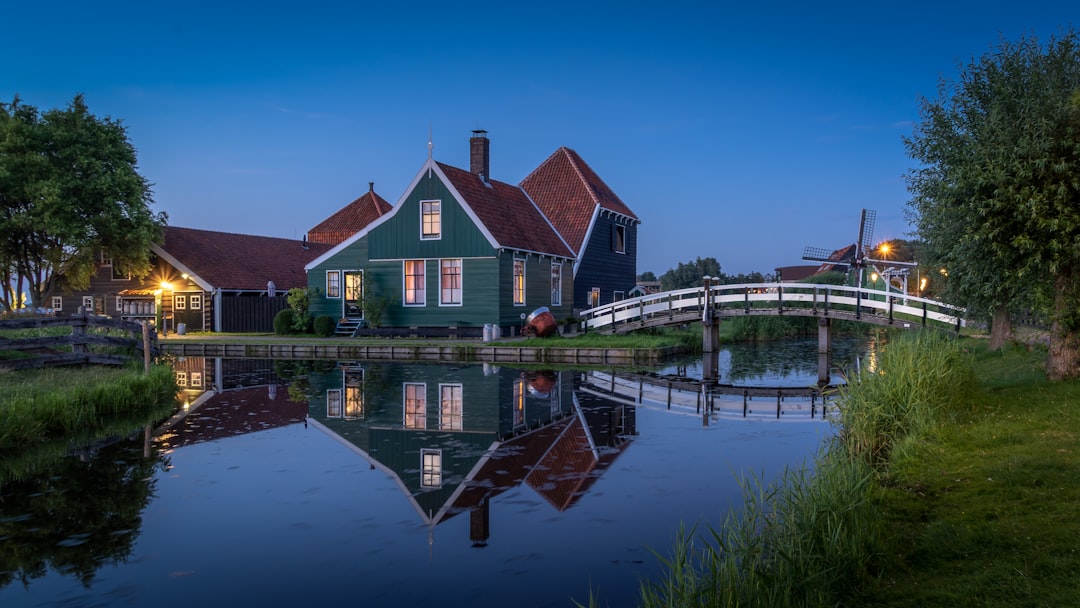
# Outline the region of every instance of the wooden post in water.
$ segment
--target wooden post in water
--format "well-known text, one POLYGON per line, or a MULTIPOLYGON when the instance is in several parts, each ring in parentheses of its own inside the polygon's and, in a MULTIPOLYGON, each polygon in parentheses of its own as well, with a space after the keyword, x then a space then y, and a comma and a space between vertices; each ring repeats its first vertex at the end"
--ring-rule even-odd
POLYGON ((720 348, 719 331, 719 320, 714 313, 711 303, 710 292, 712 277, 705 275, 704 280, 704 292, 705 296, 702 311, 703 337, 703 368, 702 381, 707 382, 714 382, 718 380, 718 370, 717 359, 720 348))
POLYGON ((829 384, 831 378, 830 374, 831 362, 831 318, 818 318, 818 382, 819 386, 825 386, 829 384))

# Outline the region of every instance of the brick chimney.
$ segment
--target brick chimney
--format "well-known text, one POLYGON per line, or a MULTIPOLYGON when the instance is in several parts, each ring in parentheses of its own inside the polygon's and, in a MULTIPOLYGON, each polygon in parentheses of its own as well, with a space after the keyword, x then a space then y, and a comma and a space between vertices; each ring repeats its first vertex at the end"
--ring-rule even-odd
POLYGON ((490 143, 485 130, 477 130, 472 131, 473 136, 470 139, 470 169, 471 173, 478 175, 485 181, 490 180, 490 143))

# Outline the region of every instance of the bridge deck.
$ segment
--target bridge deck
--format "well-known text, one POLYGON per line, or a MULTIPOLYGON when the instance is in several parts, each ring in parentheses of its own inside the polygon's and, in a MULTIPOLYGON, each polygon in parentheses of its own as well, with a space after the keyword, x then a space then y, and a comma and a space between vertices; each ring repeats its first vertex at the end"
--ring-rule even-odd
POLYGON ((753 315, 814 317, 846 320, 907 329, 929 327, 959 331, 964 326, 963 309, 938 301, 885 291, 844 286, 780 283, 711 286, 707 295, 704 287, 676 290, 624 300, 587 310, 583 313, 587 329, 620 333, 661 326, 678 325, 701 320, 707 313, 715 318, 753 315))

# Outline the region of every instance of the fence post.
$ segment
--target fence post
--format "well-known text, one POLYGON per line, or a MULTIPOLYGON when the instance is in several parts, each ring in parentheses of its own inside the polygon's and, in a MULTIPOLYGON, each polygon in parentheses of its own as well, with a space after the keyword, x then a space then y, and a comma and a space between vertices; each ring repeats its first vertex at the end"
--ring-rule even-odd
POLYGON ((144 372, 150 372, 150 354, 151 356, 149 324, 144 321, 141 324, 144 365, 144 372))

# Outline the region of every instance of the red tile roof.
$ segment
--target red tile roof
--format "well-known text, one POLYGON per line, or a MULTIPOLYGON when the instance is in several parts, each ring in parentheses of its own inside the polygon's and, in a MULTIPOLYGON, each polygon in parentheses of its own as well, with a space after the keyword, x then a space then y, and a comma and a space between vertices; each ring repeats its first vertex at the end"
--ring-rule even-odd
POLYGON ((173 449, 198 443, 296 424, 304 421, 308 412, 308 403, 291 401, 285 386, 280 386, 272 393, 267 385, 248 388, 223 391, 212 396, 196 410, 187 416, 180 424, 159 436, 158 440, 163 447, 173 449))
POLYGON ((237 234, 168 226, 165 231, 164 241, 160 248, 167 256, 171 256, 195 276, 210 284, 212 288, 254 290, 266 290, 268 281, 273 281, 279 290, 308 286, 304 264, 331 249, 329 245, 280 238, 237 234))
POLYGON ((591 220, 597 207, 638 220, 636 216, 592 169, 581 158, 573 149, 560 147, 519 184, 547 216, 573 249, 580 255, 591 220))
POLYGON ((392 206, 372 189, 336 212, 313 228, 308 231, 307 236, 309 242, 330 244, 335 245, 343 241, 365 227, 373 221, 391 210, 392 206))
POLYGON ((436 163, 500 247, 570 258, 575 256, 554 228, 520 187, 493 180, 486 182, 476 174, 441 163, 436 163))

